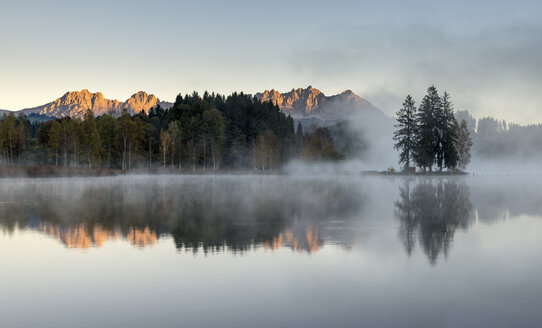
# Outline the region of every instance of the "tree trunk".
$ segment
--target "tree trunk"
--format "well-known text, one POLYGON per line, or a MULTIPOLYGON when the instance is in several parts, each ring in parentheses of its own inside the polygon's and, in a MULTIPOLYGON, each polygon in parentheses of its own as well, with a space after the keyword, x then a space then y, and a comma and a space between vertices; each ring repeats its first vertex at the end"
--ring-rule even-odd
POLYGON ((205 171, 206 167, 206 141, 205 134, 203 134, 203 171, 205 171))
POLYGON ((149 169, 153 168, 152 167, 152 157, 151 146, 151 142, 149 139, 149 169))
POLYGON ((175 151, 174 145, 172 145, 171 154, 170 153, 171 157, 171 169, 175 168, 174 167, 174 149, 175 151))
POLYGON ((125 171, 126 169, 126 153, 127 141, 127 137, 125 136, 123 136, 123 153, 122 166, 122 170, 125 171))
POLYGON ((193 166, 193 171, 195 171, 195 148, 193 144, 193 141, 192 143, 192 150, 193 166))
POLYGON ((213 170, 216 171, 216 164, 215 153, 214 148, 215 150, 214 136, 212 136, 211 141, 212 158, 213 160, 213 170))
POLYGON ((179 172, 182 168, 181 163, 181 141, 179 141, 179 172))

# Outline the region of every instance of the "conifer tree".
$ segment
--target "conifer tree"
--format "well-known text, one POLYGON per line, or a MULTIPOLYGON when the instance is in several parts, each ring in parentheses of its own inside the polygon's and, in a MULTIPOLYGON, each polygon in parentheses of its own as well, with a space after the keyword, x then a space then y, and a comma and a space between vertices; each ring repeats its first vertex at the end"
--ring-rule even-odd
POLYGON ((87 158, 89 167, 92 167, 92 163, 98 161, 100 157, 101 147, 100 135, 99 135, 97 127, 95 118, 93 112, 89 109, 86 114, 83 124, 84 141, 87 154, 87 158))
MULTIPOLYGON (((180 131, 178 123, 178 121, 173 121, 169 123, 167 132, 169 135, 169 145, 170 151, 169 149, 171 160, 171 168, 174 168, 174 158, 175 158, 177 142, 181 143, 180 142, 180 131)), ((180 146, 179 148, 179 152, 181 150, 180 146)))
POLYGON ((414 157, 416 164, 425 171, 427 168, 431 171, 436 158, 438 138, 437 120, 441 118, 437 117, 439 111, 441 111, 441 99, 435 86, 430 86, 427 91, 427 95, 423 99, 419 107, 417 115, 417 123, 416 148, 414 157))
POLYGON ((224 139, 224 119, 221 113, 216 109, 211 109, 203 112, 202 116, 203 122, 203 127, 205 131, 205 135, 209 138, 209 144, 211 149, 211 153, 213 165, 213 170, 217 170, 219 163, 219 158, 221 154, 222 147, 224 139))
POLYGON ((54 121, 51 126, 48 136, 48 145, 50 153, 54 153, 55 161, 55 166, 58 166, 58 153, 60 150, 61 146, 61 142, 62 128, 59 122, 58 121, 54 121))
POLYGON ((115 132, 116 122, 112 116, 108 114, 103 114, 105 115, 100 116, 96 121, 97 128, 101 142, 102 149, 101 150, 102 157, 106 163, 106 167, 111 167, 112 157, 114 149, 116 136, 115 132))
POLYGON ((456 127, 457 122, 453 113, 453 104, 451 103, 449 94, 445 91, 442 98, 442 111, 441 115, 443 118, 440 128, 440 143, 438 148, 441 152, 441 157, 444 163, 440 162, 438 166, 441 171, 443 164, 448 169, 455 169, 457 166, 458 156, 457 151, 455 146, 457 138, 456 127))
POLYGON ((416 133, 416 111, 415 102, 409 94, 405 100, 401 109, 396 113, 397 117, 397 123, 395 126, 396 130, 394 133, 395 149, 399 150, 400 154, 400 158, 399 163, 404 163, 405 168, 409 168, 414 150, 416 133))

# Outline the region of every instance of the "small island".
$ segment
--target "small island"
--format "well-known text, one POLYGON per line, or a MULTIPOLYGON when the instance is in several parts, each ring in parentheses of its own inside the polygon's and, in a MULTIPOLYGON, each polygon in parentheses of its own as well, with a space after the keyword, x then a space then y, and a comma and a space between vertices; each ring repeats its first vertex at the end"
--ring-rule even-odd
POLYGON ((454 116, 453 107, 450 96, 446 91, 440 96, 435 86, 430 86, 417 109, 412 95, 407 95, 402 107, 396 114, 397 123, 393 138, 400 157, 399 162, 403 165, 403 169, 397 173, 392 167, 384 172, 378 172, 381 174, 465 175, 469 173, 464 172, 471 158, 470 150, 473 145, 465 119, 459 123, 454 116), (436 166, 436 171, 433 171, 433 166, 436 166))

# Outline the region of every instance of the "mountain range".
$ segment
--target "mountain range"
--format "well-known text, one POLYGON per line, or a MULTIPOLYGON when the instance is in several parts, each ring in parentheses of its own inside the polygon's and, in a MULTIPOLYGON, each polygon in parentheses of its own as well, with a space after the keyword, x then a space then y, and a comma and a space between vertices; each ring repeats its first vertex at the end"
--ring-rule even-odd
MULTIPOLYGON (((89 109, 97 116, 110 112, 119 112, 125 109, 132 113, 147 112, 153 107, 159 104, 162 108, 169 108, 174 104, 167 102, 161 101, 154 95, 141 91, 134 94, 124 102, 106 99, 101 92, 91 93, 86 89, 82 89, 84 90, 67 92, 61 97, 49 103, 36 107, 24 109, 14 112, 16 116, 23 114, 28 116, 33 114, 55 118, 61 118, 69 116, 73 118, 84 118, 85 113, 89 109)), ((9 113, 5 110, 1 112, 9 113)))
MULTIPOLYGON (((337 95, 327 96, 318 89, 309 86, 305 88, 292 89, 288 92, 282 93, 273 89, 256 94, 255 97, 261 101, 271 101, 279 106, 284 113, 291 115, 294 119, 306 122, 310 121, 315 124, 330 123, 348 118, 355 114, 360 113, 367 117, 375 117, 382 118, 386 115, 367 100, 358 96, 350 90, 346 90, 337 95)), ((137 92, 124 102, 106 99, 101 92, 91 93, 86 89, 68 92, 61 97, 49 103, 36 107, 23 109, 15 112, 16 116, 20 114, 56 118, 70 117, 77 118, 83 118, 87 110, 92 110, 95 116, 110 112, 118 113, 125 108, 132 113, 147 112, 153 107, 159 104, 163 108, 170 108, 173 104, 169 102, 161 101, 154 95, 141 91, 137 92)), ((10 111, 0 110, 0 113, 10 111)))

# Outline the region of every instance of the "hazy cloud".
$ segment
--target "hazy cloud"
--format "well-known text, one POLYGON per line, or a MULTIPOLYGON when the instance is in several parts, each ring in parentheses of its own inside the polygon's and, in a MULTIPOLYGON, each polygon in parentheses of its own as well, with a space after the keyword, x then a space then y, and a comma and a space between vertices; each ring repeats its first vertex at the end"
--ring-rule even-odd
POLYGON ((501 27, 451 31, 435 25, 411 25, 407 27, 354 26, 350 25, 326 31, 319 31, 320 43, 300 44, 291 57, 291 69, 318 82, 317 86, 350 85, 352 89, 384 109, 386 113, 393 114, 406 94, 412 94, 419 100, 423 95, 427 86, 434 84, 441 90, 446 89, 451 93, 457 109, 467 109, 478 116, 491 115, 523 123, 542 120, 539 110, 541 103, 537 92, 542 81, 542 68, 539 57, 542 52, 542 25, 515 24, 501 27))

